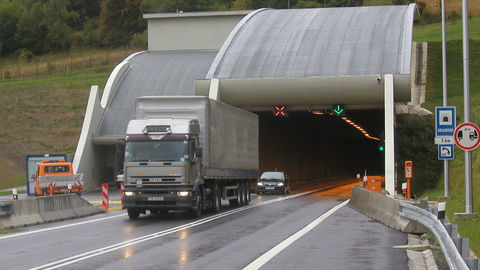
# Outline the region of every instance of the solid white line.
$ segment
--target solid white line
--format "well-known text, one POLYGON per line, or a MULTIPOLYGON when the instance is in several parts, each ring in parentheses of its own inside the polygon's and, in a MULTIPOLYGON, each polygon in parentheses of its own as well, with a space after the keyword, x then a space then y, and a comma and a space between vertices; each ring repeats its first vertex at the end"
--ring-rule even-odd
POLYGON ((186 229, 204 224, 215 220, 224 217, 247 210, 253 208, 269 204, 310 194, 330 188, 331 187, 324 187, 301 193, 253 204, 244 207, 231 210, 182 225, 172 228, 147 235, 115 244, 66 258, 33 268, 30 270, 45 269, 55 269, 94 257, 120 249, 129 246, 137 244, 180 231, 186 229))
POLYGON ((306 234, 327 218, 332 214, 349 202, 349 200, 346 200, 328 211, 309 224, 299 231, 289 237, 264 254, 248 265, 242 270, 257 270, 279 253, 290 245, 297 240, 306 234))
POLYGON ((11 238, 28 235, 38 233, 55 230, 60 229, 68 228, 70 227, 82 225, 92 223, 111 219, 125 216, 128 214, 124 213, 123 214, 112 216, 97 219, 81 222, 65 225, 54 227, 25 232, 6 235, 4 236, 0 236, 0 240, 11 238))

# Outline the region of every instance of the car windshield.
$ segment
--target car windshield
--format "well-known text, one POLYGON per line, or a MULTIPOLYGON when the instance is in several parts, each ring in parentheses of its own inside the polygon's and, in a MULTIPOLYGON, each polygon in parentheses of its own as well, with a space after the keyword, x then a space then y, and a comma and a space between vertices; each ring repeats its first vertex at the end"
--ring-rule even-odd
POLYGON ((135 141, 126 143, 125 152, 125 162, 152 161, 184 161, 187 156, 188 152, 188 140, 183 140, 181 141, 135 141))
POLYGON ((285 180, 284 175, 282 172, 265 172, 261 175, 260 179, 263 180, 285 180))

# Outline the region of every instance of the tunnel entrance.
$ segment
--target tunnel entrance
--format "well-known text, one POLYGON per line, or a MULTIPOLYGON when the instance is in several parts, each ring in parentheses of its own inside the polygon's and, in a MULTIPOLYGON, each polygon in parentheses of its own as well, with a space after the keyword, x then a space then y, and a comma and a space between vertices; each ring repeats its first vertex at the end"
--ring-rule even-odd
MULTIPOLYGON (((358 172, 363 176, 366 169, 368 175, 384 174, 384 152, 379 150, 379 141, 366 138, 363 134, 336 115, 325 114, 317 115, 307 111, 290 111, 287 118, 274 117, 272 112, 256 112, 259 116, 259 173, 268 170, 286 171, 292 181, 317 179, 331 177, 355 177, 358 172)), ((375 137, 383 137, 384 123, 384 116, 383 109, 349 111, 348 117, 354 120, 375 137)))

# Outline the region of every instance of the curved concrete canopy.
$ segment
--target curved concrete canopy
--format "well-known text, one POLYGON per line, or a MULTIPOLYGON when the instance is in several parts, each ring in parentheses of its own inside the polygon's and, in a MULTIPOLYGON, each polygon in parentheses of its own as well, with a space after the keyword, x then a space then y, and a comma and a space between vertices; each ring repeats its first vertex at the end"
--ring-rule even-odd
POLYGON ((135 98, 142 96, 185 95, 195 95, 194 90, 194 80, 205 78, 207 71, 218 51, 156 51, 137 54, 128 61, 129 66, 123 77, 108 100, 103 116, 96 135, 98 137, 124 137, 128 122, 135 117, 135 98))
POLYGON ((414 10, 415 4, 407 6, 384 6, 283 10, 263 9, 243 19, 232 32, 226 43, 222 47, 207 75, 207 79, 292 77, 331 76, 384 74, 409 74, 414 10))
MULTIPOLYGON (((219 79, 220 96, 222 101, 245 108, 286 104, 293 106, 326 105, 334 103, 360 105, 383 104, 383 74, 393 74, 395 86, 395 101, 400 102, 410 101, 410 65, 414 12, 415 4, 405 6, 385 6, 284 10, 262 9, 251 13, 242 20, 231 33, 217 55, 205 79, 219 79)), ((198 81, 196 87, 196 93, 204 95, 208 92, 208 82, 198 81)))

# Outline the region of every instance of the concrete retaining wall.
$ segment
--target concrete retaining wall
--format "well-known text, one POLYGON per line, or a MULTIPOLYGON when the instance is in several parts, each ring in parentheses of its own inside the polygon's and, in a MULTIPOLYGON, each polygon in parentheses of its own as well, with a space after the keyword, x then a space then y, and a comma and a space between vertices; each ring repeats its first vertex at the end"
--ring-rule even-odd
POLYGON ((60 195, 39 197, 16 200, 8 200, 7 202, 13 203, 14 214, 4 216, 0 216, 0 229, 17 227, 33 225, 48 222, 84 216, 105 212, 99 207, 92 205, 76 194, 66 194, 64 195, 60 195))
POLYGON ((398 215, 399 200, 386 195, 366 190, 356 185, 352 190, 351 198, 349 202, 349 206, 377 221, 391 228, 408 233, 424 233, 428 230, 421 224, 402 217, 398 215))

